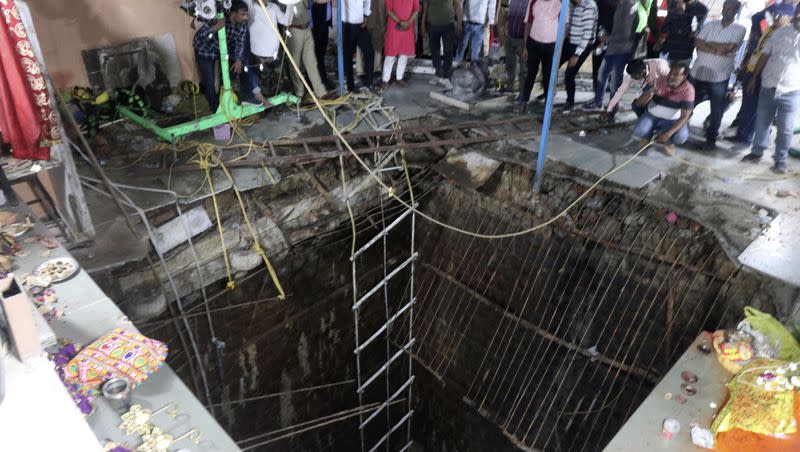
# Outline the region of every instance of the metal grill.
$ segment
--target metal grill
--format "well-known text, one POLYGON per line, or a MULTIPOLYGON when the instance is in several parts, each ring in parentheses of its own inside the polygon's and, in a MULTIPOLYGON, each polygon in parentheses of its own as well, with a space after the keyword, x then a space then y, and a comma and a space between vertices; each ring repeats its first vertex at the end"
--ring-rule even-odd
MULTIPOLYGON (((481 240, 433 227, 423 227, 418 280, 417 340, 412 349, 421 366, 453 388, 463 388, 464 401, 494 423, 518 446, 524 449, 553 450, 599 450, 605 445, 700 330, 717 328, 727 316, 731 300, 751 297, 754 285, 741 284, 742 275, 723 252, 714 236, 689 219, 671 223, 658 208, 616 194, 599 192, 543 233, 498 240, 481 240)), ((448 185, 429 204, 446 206, 445 221, 487 234, 505 233, 539 222, 530 211, 448 185)), ((565 188, 561 201, 568 202, 572 192, 565 188)), ((584 189, 578 186, 571 191, 576 194, 584 189)))

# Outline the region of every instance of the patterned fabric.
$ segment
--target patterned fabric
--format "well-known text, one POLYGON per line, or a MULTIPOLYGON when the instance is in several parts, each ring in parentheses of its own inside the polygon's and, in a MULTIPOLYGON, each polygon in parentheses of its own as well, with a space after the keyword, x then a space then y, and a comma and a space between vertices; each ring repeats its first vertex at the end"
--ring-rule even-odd
MULTIPOLYGON (((226 34, 229 58, 233 61, 243 61, 245 46, 249 46, 249 27, 248 23, 234 24, 227 20, 226 23, 226 34)), ((193 46, 197 55, 205 58, 214 59, 219 59, 219 53, 218 34, 212 31, 213 22, 205 22, 195 34, 193 40, 193 46)))
POLYGON ((101 384, 110 378, 121 377, 127 378, 131 383, 131 388, 144 381, 162 365, 167 355, 167 346, 160 342, 126 330, 119 328, 107 334, 86 347, 74 358, 67 365, 65 369, 65 382, 78 384, 82 392, 88 394, 96 394, 101 384))
POLYGON ((735 50, 725 55, 720 55, 699 50, 697 52, 697 57, 691 71, 692 77, 697 80, 714 83, 727 81, 735 70, 737 53, 743 42, 747 31, 745 27, 737 23, 732 23, 727 26, 723 25, 721 20, 713 20, 705 24, 695 39, 715 44, 732 44, 736 46, 735 50))
POLYGON ((570 14, 569 43, 576 45, 574 56, 580 56, 589 45, 594 42, 596 36, 598 19, 598 8, 594 0, 582 0, 580 4, 576 6, 572 6, 570 14))
POLYGON ((524 20, 526 15, 528 2, 525 0, 511 0, 508 9, 507 21, 508 35, 513 38, 518 39, 522 38, 524 34, 524 20))
POLYGON ((0 0, 0 10, 2 17, 0 24, 0 128, 4 133, 3 140, 12 144, 14 158, 49 160, 49 146, 61 142, 60 127, 50 97, 44 77, 14 0, 0 0))
POLYGON ((794 26, 788 25, 774 32, 763 48, 763 54, 771 56, 761 74, 762 87, 769 88, 776 88, 776 97, 787 93, 800 90, 800 31, 796 30, 794 26))

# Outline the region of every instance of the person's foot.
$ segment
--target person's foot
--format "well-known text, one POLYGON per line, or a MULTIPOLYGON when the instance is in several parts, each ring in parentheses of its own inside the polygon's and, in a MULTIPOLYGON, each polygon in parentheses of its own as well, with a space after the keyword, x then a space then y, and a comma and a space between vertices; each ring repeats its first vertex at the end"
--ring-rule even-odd
POLYGON ((602 111, 602 107, 594 101, 589 101, 581 106, 581 110, 587 112, 598 112, 602 111))
POLYGON ((517 102, 516 103, 515 108, 515 112, 518 113, 523 114, 527 112, 527 102, 521 101, 521 100, 517 102))
POLYGON ((755 164, 759 163, 762 157, 763 156, 752 153, 750 153, 746 155, 741 159, 741 162, 743 162, 755 164))
POLYGON ((338 94, 335 90, 331 90, 328 92, 319 99, 323 100, 333 100, 339 98, 338 94))
POLYGON ((389 85, 390 86, 388 82, 383 82, 381 86, 381 90, 385 92, 385 91, 389 89, 389 85))
POLYGON ((709 128, 710 124, 710 116, 707 116, 704 121, 703 124, 703 129, 706 130, 709 128))
POLYGON ((453 86, 451 81, 447 78, 439 78, 438 80, 439 84, 443 86, 445 89, 449 90, 453 89, 453 86))
POLYGON ((670 143, 662 145, 662 148, 665 154, 673 158, 676 154, 676 148, 674 144, 668 144, 670 143))
POLYGON ((441 83, 440 82, 441 78, 439 77, 433 77, 435 78, 431 78, 428 82, 428 84, 434 86, 441 83))
POLYGON ((563 114, 564 113, 569 113, 573 111, 575 109, 574 102, 568 101, 563 105, 563 106, 561 110, 563 114))
POLYGON ((401 87, 406 87, 407 85, 407 83, 402 79, 397 79, 396 81, 395 79, 395 84, 401 87))
POLYGON ((770 168, 773 173, 780 174, 786 174, 788 170, 787 169, 787 165, 786 163, 781 161, 782 162, 775 162, 774 165, 770 168))
POLYGON ((716 141, 712 141, 708 140, 707 141, 700 143, 697 145, 697 149, 703 151, 712 151, 717 149, 716 141))

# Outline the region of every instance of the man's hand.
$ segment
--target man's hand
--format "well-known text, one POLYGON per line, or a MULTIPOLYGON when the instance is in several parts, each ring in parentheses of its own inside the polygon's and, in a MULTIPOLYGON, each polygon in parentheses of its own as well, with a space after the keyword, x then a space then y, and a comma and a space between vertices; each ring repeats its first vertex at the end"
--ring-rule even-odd
POLYGON ((660 37, 656 42, 653 47, 655 51, 660 51, 665 41, 665 39, 664 37, 660 37))
POLYGON ((656 143, 664 145, 669 143, 669 141, 671 137, 671 135, 667 133, 661 133, 656 139, 656 143))
POLYGON ((736 91, 735 89, 731 89, 727 91, 726 96, 726 97, 729 102, 733 102, 735 99, 736 95, 736 91))
POLYGON ((568 68, 572 68, 576 66, 578 63, 578 59, 579 59, 578 55, 574 55, 570 57, 568 61, 568 68))
POLYGON ((420 32, 422 37, 423 37, 427 35, 427 26, 425 22, 423 21, 420 27, 420 32))
POLYGON ((215 33, 224 27, 225 27, 225 21, 224 19, 220 19, 213 24, 212 29, 215 33))
POLYGON ((527 61, 528 57, 528 53, 527 48, 526 46, 523 50, 522 57, 523 60, 527 61))
POLYGON ((457 21, 455 27, 455 32, 457 37, 461 37, 463 30, 462 22, 461 21, 457 21))
POLYGON ((361 23, 362 28, 366 28, 368 16, 364 15, 363 18, 362 25, 361 23))
POLYGON ((237 75, 239 75, 243 70, 243 65, 241 61, 240 60, 236 60, 233 65, 232 68, 233 72, 237 75))
POLYGON ((652 99, 654 94, 652 90, 651 90, 644 92, 644 93, 634 100, 634 104, 638 107, 645 107, 649 104, 652 99))

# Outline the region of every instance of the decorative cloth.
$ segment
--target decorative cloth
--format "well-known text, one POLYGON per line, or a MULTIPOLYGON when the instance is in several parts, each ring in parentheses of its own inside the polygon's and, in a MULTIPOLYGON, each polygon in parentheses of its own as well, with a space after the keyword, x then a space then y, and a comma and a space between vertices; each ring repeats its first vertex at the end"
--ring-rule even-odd
POLYGON ((53 108, 47 86, 37 59, 14 0, 0 0, 0 130, 3 136, 3 141, 11 145, 14 158, 26 159, 49 160, 51 145, 61 142, 60 129, 56 114, 53 108))
POLYGON ((118 328, 105 335, 86 347, 74 358, 68 364, 65 369, 65 378, 68 383, 77 383, 83 392, 89 394, 96 394, 101 384, 111 378, 127 378, 131 383, 131 389, 143 382, 151 375, 160 368, 166 358, 168 349, 166 345, 161 342, 124 329, 118 328))

